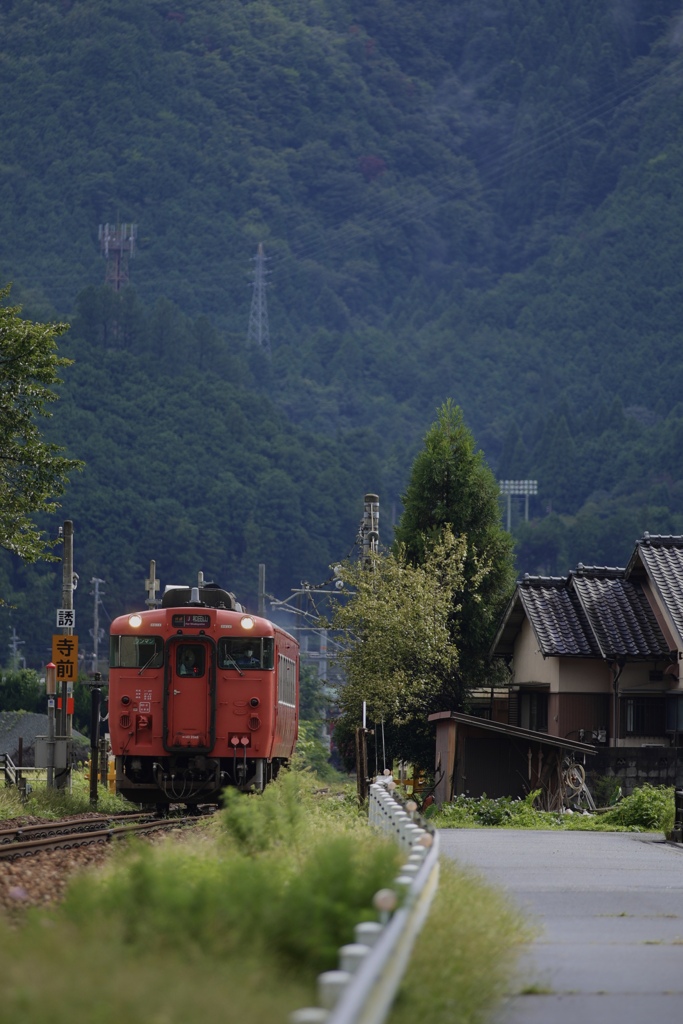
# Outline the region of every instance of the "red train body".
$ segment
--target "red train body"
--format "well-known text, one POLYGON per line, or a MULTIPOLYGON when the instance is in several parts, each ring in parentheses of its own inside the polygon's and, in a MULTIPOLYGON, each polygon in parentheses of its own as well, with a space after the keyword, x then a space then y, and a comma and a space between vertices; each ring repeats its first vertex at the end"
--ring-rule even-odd
POLYGON ((294 751, 298 732, 299 677, 299 646, 293 637, 268 620, 243 612, 231 593, 210 584, 194 588, 167 588, 159 608, 115 618, 110 629, 109 730, 116 766, 117 792, 137 803, 155 804, 160 808, 171 803, 193 804, 216 801, 225 786, 262 789, 294 751))

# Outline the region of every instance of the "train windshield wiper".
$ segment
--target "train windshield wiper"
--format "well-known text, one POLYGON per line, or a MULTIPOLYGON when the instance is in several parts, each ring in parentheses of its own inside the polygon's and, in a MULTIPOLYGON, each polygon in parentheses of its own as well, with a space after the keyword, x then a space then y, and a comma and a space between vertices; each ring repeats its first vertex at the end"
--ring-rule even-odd
POLYGON ((232 656, 227 652, 225 656, 229 662, 231 662, 241 676, 245 675, 244 674, 237 663, 232 656))
POLYGON ((156 649, 151 656, 139 670, 138 673, 139 676, 146 669, 157 656, 158 652, 156 649))

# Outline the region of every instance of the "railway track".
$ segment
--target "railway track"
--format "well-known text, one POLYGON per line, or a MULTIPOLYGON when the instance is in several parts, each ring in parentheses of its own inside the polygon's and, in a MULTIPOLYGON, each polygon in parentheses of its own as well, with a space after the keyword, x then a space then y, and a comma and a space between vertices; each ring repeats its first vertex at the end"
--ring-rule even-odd
POLYGON ((62 820, 14 827, 10 829, 0 830, 0 860, 12 860, 46 851, 78 847, 124 839, 133 835, 184 828, 194 825, 201 819, 196 816, 188 817, 171 817, 161 819, 150 813, 141 813, 62 820))

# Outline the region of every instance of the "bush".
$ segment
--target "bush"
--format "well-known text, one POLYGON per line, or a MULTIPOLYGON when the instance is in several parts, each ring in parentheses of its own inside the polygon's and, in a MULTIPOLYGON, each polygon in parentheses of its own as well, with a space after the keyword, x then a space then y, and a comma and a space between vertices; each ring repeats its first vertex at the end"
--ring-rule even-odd
POLYGON ((571 814, 541 811, 532 807, 539 792, 531 792, 524 800, 505 797, 490 799, 485 796, 474 798, 460 796, 429 815, 436 827, 453 828, 496 827, 609 831, 654 831, 671 832, 674 819, 674 792, 672 788, 658 787, 647 784, 624 799, 612 809, 602 814, 577 813, 571 814))
POLYGON ((674 826, 674 788, 658 787, 646 783, 623 800, 611 810, 602 816, 602 820, 607 824, 650 831, 661 831, 668 834, 674 826))
MULTIPOLYGON (((0 1024, 43 1024, 47 1005, 52 1024, 96 1019, 98 1023, 183 1024, 189 1020, 219 1019, 226 1023, 284 1020, 295 1008, 314 1004, 314 972, 336 965, 338 946, 353 939, 353 924, 372 915, 371 898, 376 890, 392 883, 401 857, 395 845, 376 836, 351 794, 321 794, 316 779, 308 774, 283 773, 263 795, 234 794, 221 818, 203 819, 185 837, 117 848, 113 862, 74 881, 61 908, 30 910, 22 927, 0 924, 0 959, 3 963, 3 997, 0 1001, 0 1024), (246 845, 242 837, 251 820, 260 838, 246 845), (36 963, 50 963, 50 971, 36 971, 36 963)), ((445 864, 443 887, 432 903, 432 915, 411 958, 397 1021, 412 1019, 428 1004, 434 1024, 452 1022, 455 1007, 459 1020, 480 1020, 482 1007, 503 991, 519 941, 524 938, 518 916, 501 896, 453 866, 445 864)))
MULTIPOLYGON (((353 926, 360 920, 377 918, 371 906, 374 893, 394 880, 401 856, 392 840, 379 838, 344 800, 331 800, 337 810, 327 811, 313 793, 313 779, 287 771, 261 794, 246 795, 231 790, 219 822, 223 843, 201 845, 165 844, 158 848, 140 844, 133 856, 119 857, 116 868, 104 883, 96 877, 81 880, 69 893, 63 909, 70 920, 81 925, 104 919, 124 944, 158 952, 181 951, 190 956, 196 950, 213 957, 237 956, 244 949, 274 957, 281 967, 307 974, 335 967, 338 947, 353 940, 353 926)), ((214 821, 206 826, 216 832, 214 821)))
POLYGON ((484 795, 478 798, 458 796, 451 803, 443 805, 433 816, 434 823, 439 827, 501 827, 524 828, 549 828, 554 826, 549 819, 558 817, 535 809, 533 805, 538 796, 538 790, 529 794, 523 799, 507 797, 489 798, 484 795))
POLYGON ((320 737, 323 722, 299 720, 299 734, 295 752, 291 764, 298 770, 311 769, 322 782, 338 781, 343 777, 330 763, 330 753, 320 737))

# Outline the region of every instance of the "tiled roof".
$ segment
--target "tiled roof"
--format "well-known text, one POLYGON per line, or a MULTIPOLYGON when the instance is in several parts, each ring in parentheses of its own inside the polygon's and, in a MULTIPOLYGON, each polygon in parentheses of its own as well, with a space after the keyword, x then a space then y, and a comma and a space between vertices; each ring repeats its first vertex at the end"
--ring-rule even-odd
MULTIPOLYGON (((508 608, 491 651, 493 656, 506 656, 513 653, 515 640, 524 617, 528 618, 543 656, 581 657, 610 659, 625 658, 629 660, 669 658, 669 647, 641 585, 637 579, 629 580, 624 568, 579 565, 568 577, 526 577, 518 583, 515 595, 508 608)), ((683 630, 683 585, 680 592, 681 626, 683 630)), ((683 538, 681 538, 681 577, 683 582, 683 538)))
POLYGON ((644 533, 643 538, 637 542, 635 551, 627 569, 627 576, 635 576, 638 562, 642 563, 652 584, 659 594, 661 601, 667 608, 679 637, 683 639, 683 536, 652 536, 644 533))
POLYGON ((607 570, 579 567, 570 577, 570 586, 577 594, 603 658, 613 659, 626 657, 630 659, 668 657, 669 648, 645 595, 639 584, 624 580, 625 570, 607 570))
POLYGON ((600 650, 578 599, 568 588, 568 580, 563 578, 525 577, 518 585, 518 592, 543 656, 601 657, 600 650))

